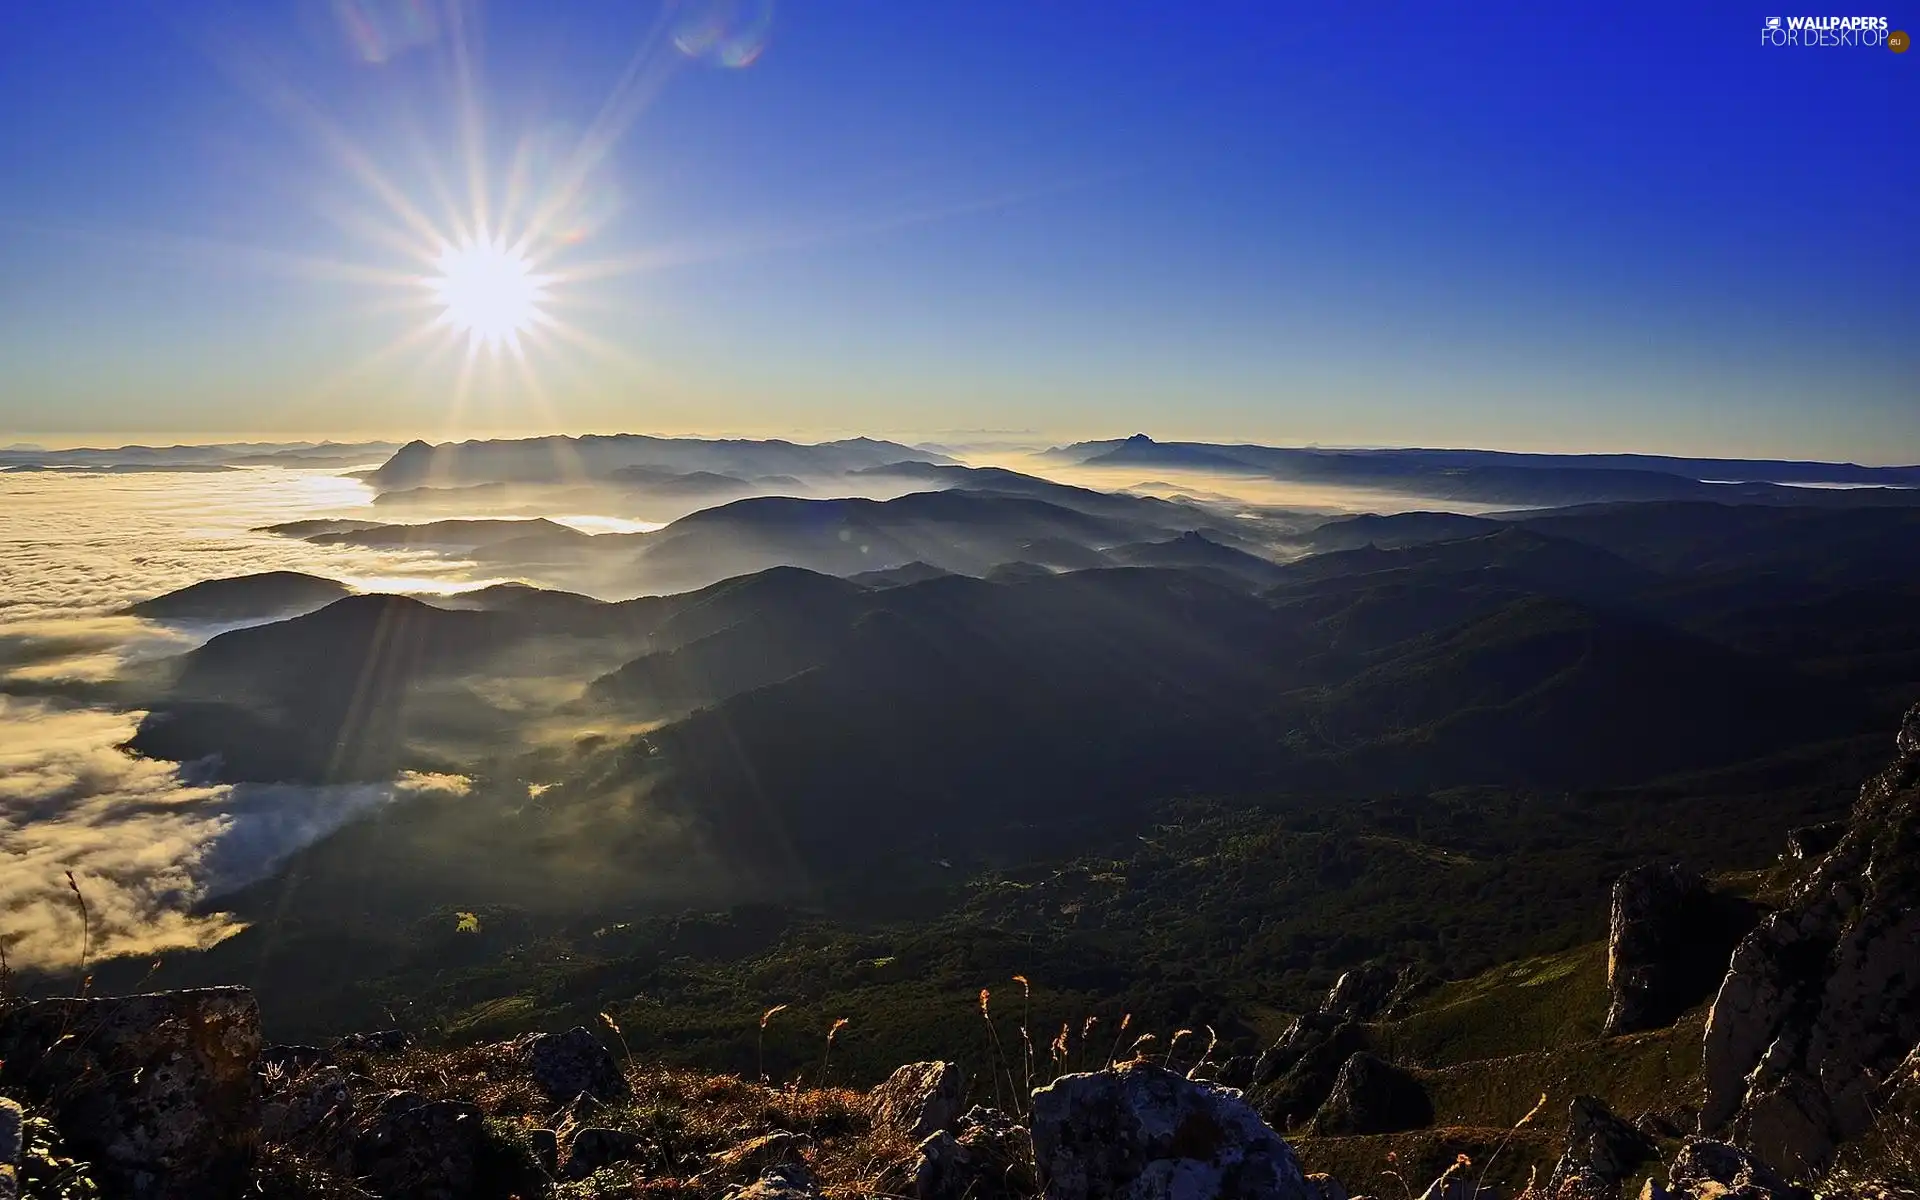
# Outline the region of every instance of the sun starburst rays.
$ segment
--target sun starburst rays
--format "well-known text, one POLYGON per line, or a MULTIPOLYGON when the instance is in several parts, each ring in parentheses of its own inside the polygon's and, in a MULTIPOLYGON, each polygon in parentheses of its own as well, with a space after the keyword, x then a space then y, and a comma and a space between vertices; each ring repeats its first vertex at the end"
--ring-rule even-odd
POLYGON ((520 337, 550 320, 543 307, 553 276, 537 271, 532 262, 503 239, 484 233, 445 245, 435 260, 436 273, 421 280, 442 311, 437 321, 468 337, 470 348, 511 349, 517 358, 525 356, 520 337))

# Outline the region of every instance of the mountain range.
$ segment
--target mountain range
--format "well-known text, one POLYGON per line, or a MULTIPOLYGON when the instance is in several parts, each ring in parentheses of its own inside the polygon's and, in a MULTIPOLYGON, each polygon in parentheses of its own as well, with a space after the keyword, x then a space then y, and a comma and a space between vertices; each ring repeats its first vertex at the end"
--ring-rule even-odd
POLYGON ((1677 458, 1649 455, 1549 455, 1470 450, 1296 448, 1159 441, 1138 433, 1126 439, 1076 443, 1046 452, 1052 462, 1082 466, 1264 477, 1291 482, 1381 491, 1428 499, 1519 507, 1540 507, 1602 502, 1699 499, 1730 503, 1859 506, 1870 504, 1920 505, 1920 466, 1877 467, 1797 461, 1677 458), (1822 487, 1860 492, 1842 497, 1820 495, 1822 487))

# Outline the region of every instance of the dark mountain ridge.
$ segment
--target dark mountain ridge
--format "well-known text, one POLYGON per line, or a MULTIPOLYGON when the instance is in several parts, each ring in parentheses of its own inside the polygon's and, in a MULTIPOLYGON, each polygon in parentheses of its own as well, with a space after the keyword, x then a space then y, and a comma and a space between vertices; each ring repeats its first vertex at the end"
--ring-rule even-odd
POLYGON ((681 473, 705 472, 740 477, 829 474, 905 460, 948 461, 944 456, 895 443, 856 438, 810 445, 778 440, 663 438, 632 433, 431 444, 417 440, 404 445, 366 479, 377 491, 494 482, 563 483, 601 476, 623 467, 655 467, 681 473))
POLYGON ((277 571, 203 581, 135 604, 123 610, 126 614, 155 620, 230 621, 251 620, 290 615, 316 609, 349 594, 349 589, 336 581, 298 572, 277 571))

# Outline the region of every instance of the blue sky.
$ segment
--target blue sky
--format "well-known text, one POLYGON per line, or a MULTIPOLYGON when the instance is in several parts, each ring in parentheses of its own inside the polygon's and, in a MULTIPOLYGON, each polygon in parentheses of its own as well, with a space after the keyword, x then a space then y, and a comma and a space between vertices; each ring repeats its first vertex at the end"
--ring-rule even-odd
MULTIPOLYGON (((660 5, 638 0, 461 6, 425 0, 272 0, 131 5, 80 0, 11 13, 0 72, 0 436, 110 441, 132 436, 459 434, 557 429, 948 436, 967 429, 1305 442, 1724 452, 1920 462, 1920 52, 1762 47, 1767 6, 1694 6, 895 3, 886 0, 660 5), (416 207, 441 231, 471 211, 470 177, 496 212, 517 154, 535 193, 552 189, 612 96, 626 120, 564 213, 574 240, 535 248, 562 331, 529 343, 525 359, 421 343, 379 353, 433 317, 420 286, 358 277, 424 273, 395 205, 416 207), (717 50, 692 36, 718 22, 729 37, 717 50)), ((1894 28, 1920 28, 1918 9, 1885 11, 1894 28)))

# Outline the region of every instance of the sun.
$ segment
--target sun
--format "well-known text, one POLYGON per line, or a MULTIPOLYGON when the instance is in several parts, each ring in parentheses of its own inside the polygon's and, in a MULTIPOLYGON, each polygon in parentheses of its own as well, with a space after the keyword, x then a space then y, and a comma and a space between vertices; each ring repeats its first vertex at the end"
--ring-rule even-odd
POLYGON ((504 241, 482 236, 447 245, 434 263, 439 273, 423 281, 443 310, 439 321, 456 331, 465 333, 474 349, 483 344, 494 350, 505 344, 519 351, 519 335, 546 321, 541 305, 546 295, 547 277, 537 273, 532 262, 504 241))

